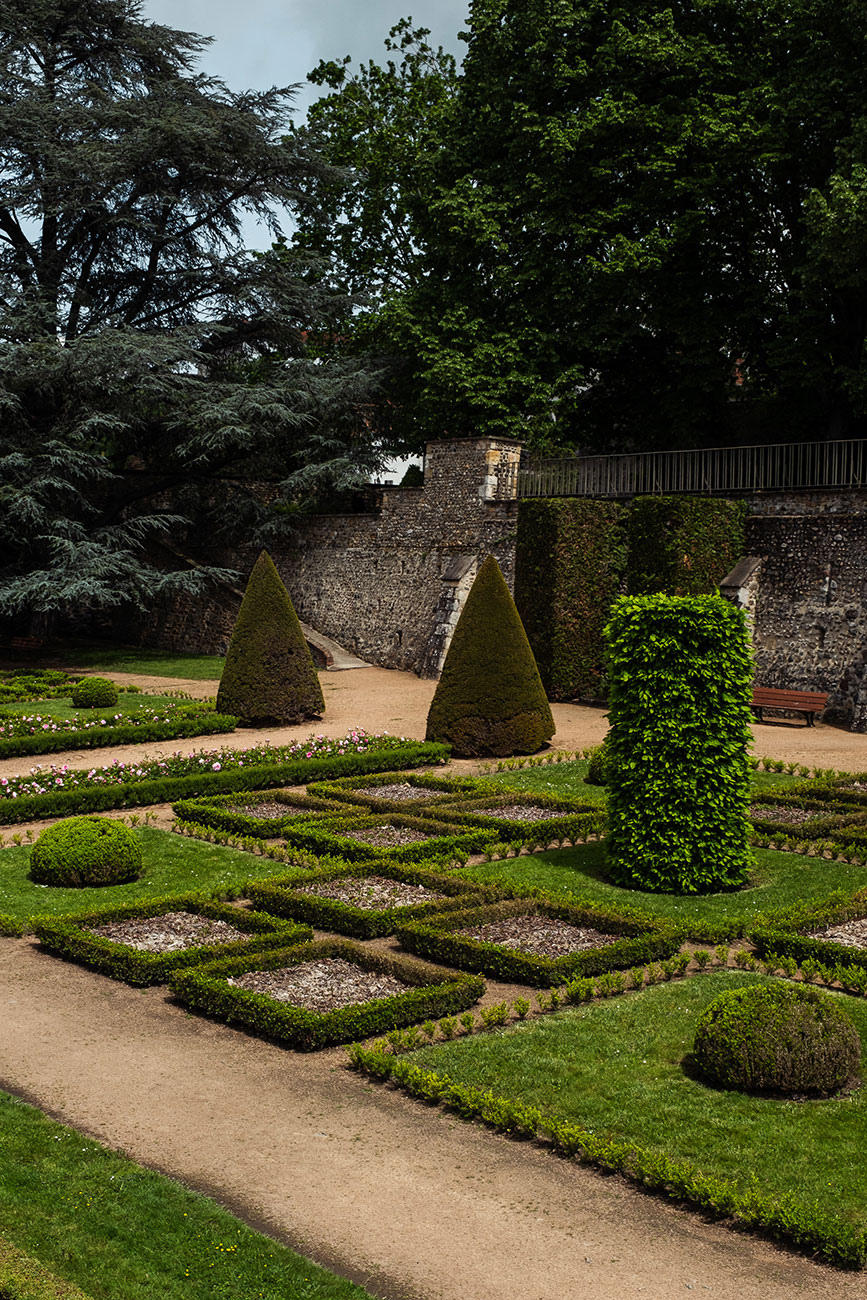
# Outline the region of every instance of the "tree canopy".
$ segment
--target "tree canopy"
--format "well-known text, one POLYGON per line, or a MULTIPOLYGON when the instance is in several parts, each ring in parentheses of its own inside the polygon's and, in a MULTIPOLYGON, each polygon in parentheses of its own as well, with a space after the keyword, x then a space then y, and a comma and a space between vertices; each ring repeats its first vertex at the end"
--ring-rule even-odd
POLYGON ((346 485, 365 478, 380 454, 364 430, 363 408, 376 384, 368 362, 341 355, 339 327, 350 307, 315 259, 287 253, 279 221, 308 203, 334 173, 305 140, 291 133, 291 88, 236 92, 194 70, 206 38, 143 21, 138 0, 5 0, 0 45, 0 612, 115 606, 173 586, 194 589, 220 572, 195 562, 198 538, 271 533, 316 484, 346 485), (270 254, 244 251, 244 220, 263 221, 278 241, 270 254), (271 480, 269 508, 245 484, 257 477, 271 480), (194 557, 188 564, 151 548, 158 538, 194 557), (227 480, 233 480, 234 504, 226 509, 227 480))
MULTIPOLYGON (((862 435, 867 414, 864 293, 867 262, 867 111, 863 95, 867 10, 853 0, 535 0, 471 0, 463 69, 448 94, 431 98, 427 129, 413 126, 404 200, 412 200, 413 276, 409 286, 393 285, 376 317, 406 365, 397 391, 417 441, 446 432, 522 436, 538 448, 616 449, 862 435)), ((346 92, 332 98, 324 125, 332 142, 352 141, 340 161, 364 169, 365 153, 384 135, 399 88, 385 80, 395 93, 361 118, 346 92)))

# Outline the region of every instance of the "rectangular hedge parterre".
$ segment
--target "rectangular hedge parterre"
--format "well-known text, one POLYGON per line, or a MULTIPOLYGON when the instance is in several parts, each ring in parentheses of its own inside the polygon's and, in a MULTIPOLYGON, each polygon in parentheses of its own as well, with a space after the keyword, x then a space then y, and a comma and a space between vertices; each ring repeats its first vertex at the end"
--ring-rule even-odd
POLYGON ((34 918, 34 930, 42 945, 54 953, 77 962, 108 976, 139 986, 165 983, 171 972, 212 960, 216 954, 232 955, 301 943, 312 938, 312 931, 308 926, 213 901, 200 894, 185 894, 146 899, 139 902, 54 918, 34 918), (157 917, 170 912, 188 912, 202 917, 224 921, 250 937, 224 944, 214 943, 168 952, 147 952, 93 933, 90 927, 116 921, 157 917))
POLYGON ((308 786, 308 793, 315 796, 362 806, 377 812, 416 813, 433 805, 437 807, 444 803, 497 791, 499 787, 485 780, 467 777, 446 777, 423 773, 404 774, 386 773, 370 777, 354 777, 337 780, 316 782, 308 786), (379 787, 392 787, 397 784, 409 788, 405 798, 381 796, 373 792, 379 787))
POLYGON ((495 979, 538 986, 555 986, 574 977, 585 977, 667 958, 679 950, 683 932, 673 925, 582 904, 572 906, 547 903, 536 898, 523 897, 480 906, 463 911, 440 914, 399 926, 396 933, 401 946, 416 954, 461 969, 477 971, 495 979), (487 923, 525 916, 538 916, 564 921, 570 925, 619 936, 616 942, 575 951, 560 957, 539 956, 494 942, 483 941, 457 932, 481 927, 487 923))
POLYGON ((589 835, 602 833, 605 825, 604 809, 578 800, 543 793, 511 791, 490 796, 452 803, 437 810, 437 817, 444 822, 453 822, 458 825, 490 827, 494 829, 499 840, 511 843, 547 845, 555 841, 576 843, 587 839, 589 835), (509 809, 519 810, 513 815, 505 815, 509 809), (498 817, 498 810, 504 814, 498 817))
POLYGON ((281 837, 287 821, 326 814, 337 815, 346 809, 338 801, 304 794, 290 794, 283 790, 259 790, 197 799, 178 800, 172 807, 175 816, 183 820, 244 836, 251 836, 264 839, 281 837), (238 811, 239 805, 254 806, 258 803, 277 804, 282 808, 269 817, 238 811))
POLYGON ((464 859, 471 853, 480 852, 498 839, 496 831, 483 827, 463 827, 428 818, 393 814, 362 816, 348 810, 343 818, 308 819, 304 824, 286 825, 284 833, 288 848, 299 847, 320 854, 343 858, 349 862, 366 862, 379 861, 415 863, 431 860, 443 863, 457 859, 464 859), (400 842, 403 831, 410 835, 415 832, 424 837, 412 842, 400 842), (362 841, 347 832, 369 834, 376 840, 362 841))
POLYGON ((821 838, 836 838, 840 831, 859 826, 867 827, 867 810, 862 812, 852 807, 842 806, 835 810, 830 804, 812 803, 805 799, 793 800, 772 799, 765 796, 751 800, 750 820, 754 831, 761 835, 782 835, 791 839, 815 840, 821 838))
POLYGON ((867 773, 842 773, 833 777, 819 777, 788 787, 785 793, 785 799, 804 797, 813 802, 859 808, 867 810, 867 773))
POLYGON ((361 939, 366 939, 392 934, 402 920, 466 907, 478 901, 492 901, 512 894, 511 890, 494 889, 430 871, 388 863, 350 865, 314 872, 302 880, 277 878, 251 883, 249 893, 255 906, 265 912, 305 921, 318 928, 361 939), (376 878, 424 887, 444 897, 379 907, 359 906, 345 901, 308 892, 308 888, 348 879, 361 881, 376 878))
POLYGON ((867 948, 837 941, 832 937, 811 938, 814 933, 855 921, 864 921, 867 929, 867 889, 861 889, 851 895, 838 890, 820 903, 804 904, 761 918, 747 933, 760 955, 776 954, 782 957, 791 957, 800 962, 811 958, 828 966, 837 965, 867 967, 867 948))
POLYGON ((269 763, 257 763, 243 769, 203 770, 194 774, 156 777, 103 786, 85 784, 11 798, 0 798, 0 825, 168 802, 196 796, 296 786, 320 779, 369 773, 404 771, 409 768, 447 762, 451 751, 448 745, 431 742, 410 742, 386 748, 269 763))
POLYGON ((425 963, 373 952, 347 940, 327 940, 284 949, 273 949, 176 972, 169 981, 172 992, 189 1007, 298 1049, 309 1050, 360 1039, 465 1010, 479 1000, 485 990, 485 981, 477 975, 459 975, 425 963), (254 971, 272 971, 331 957, 349 961, 363 969, 393 976, 410 987, 406 993, 319 1013, 229 983, 230 979, 254 971))
POLYGON ((132 721, 113 723, 104 727, 86 726, 77 729, 37 732, 31 735, 0 737, 0 758, 20 756, 35 756, 72 750, 103 748, 139 743, 196 738, 234 732, 238 722, 237 717, 216 712, 209 706, 200 705, 193 707, 177 706, 168 720, 137 723, 132 721))

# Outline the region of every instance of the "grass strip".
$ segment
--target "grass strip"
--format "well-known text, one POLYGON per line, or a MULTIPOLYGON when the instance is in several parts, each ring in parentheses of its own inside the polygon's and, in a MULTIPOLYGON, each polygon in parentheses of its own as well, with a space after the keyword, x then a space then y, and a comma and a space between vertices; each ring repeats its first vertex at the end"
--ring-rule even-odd
MULTIPOLYGON (((862 1156, 867 1130, 867 1099, 861 1091, 845 1097, 801 1102, 753 1096, 708 1086, 684 1068, 699 1014, 718 992, 765 980, 757 974, 721 971, 612 998, 499 1031, 424 1047, 407 1058, 391 1055, 379 1043, 372 1049, 352 1048, 351 1060, 371 1075, 391 1081, 427 1101, 438 1101, 466 1118, 478 1118, 504 1131, 548 1138, 560 1152, 621 1174, 654 1191, 774 1237, 839 1267, 861 1268, 867 1258, 867 1174, 862 1156)), ((867 1004, 838 993, 855 1022, 867 1044, 867 1004)))
MULTIPOLYGON (((0 1137, 3 1151, 2 1220, 4 1234, 15 1246, 95 1300, 189 1300, 287 1300, 372 1300, 367 1291, 315 1264, 249 1227, 212 1201, 155 1172, 147 1170, 72 1129, 50 1121, 39 1110, 0 1093, 0 1137)), ((54 1293, 33 1293, 33 1300, 55 1300, 54 1293)), ((80 1300, 75 1295, 60 1290, 56 1300, 80 1300)))

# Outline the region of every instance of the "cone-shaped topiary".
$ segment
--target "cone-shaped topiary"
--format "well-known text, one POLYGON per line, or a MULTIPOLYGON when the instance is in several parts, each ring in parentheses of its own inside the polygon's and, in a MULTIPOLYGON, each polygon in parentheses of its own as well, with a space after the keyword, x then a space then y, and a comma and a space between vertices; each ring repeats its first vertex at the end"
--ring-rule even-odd
POLYGON ((288 593, 269 555, 263 550, 253 567, 228 649, 216 703, 217 711, 234 715, 247 724, 296 723, 321 716, 324 711, 324 699, 309 649, 288 593))
POLYGON ((488 555, 479 570, 456 627, 428 714, 426 739, 450 743, 457 754, 467 756, 498 756, 536 752, 554 735, 555 726, 536 663, 513 599, 493 556, 488 555))

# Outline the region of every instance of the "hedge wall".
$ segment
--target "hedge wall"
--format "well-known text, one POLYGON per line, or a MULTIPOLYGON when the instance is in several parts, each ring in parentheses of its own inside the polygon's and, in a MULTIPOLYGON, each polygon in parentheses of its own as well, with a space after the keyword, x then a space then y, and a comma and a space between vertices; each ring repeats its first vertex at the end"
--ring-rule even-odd
POLYGON ((515 601, 550 700, 597 699, 604 695, 602 631, 613 600, 620 588, 626 561, 623 507, 613 502, 578 499, 525 499, 519 504, 516 553, 515 601))
POLYGON ((716 592, 719 584, 744 552, 747 508, 745 502, 685 495, 668 497, 660 496, 635 498, 629 508, 627 526, 628 552, 626 583, 628 593, 638 595, 658 593, 689 596, 716 592))

